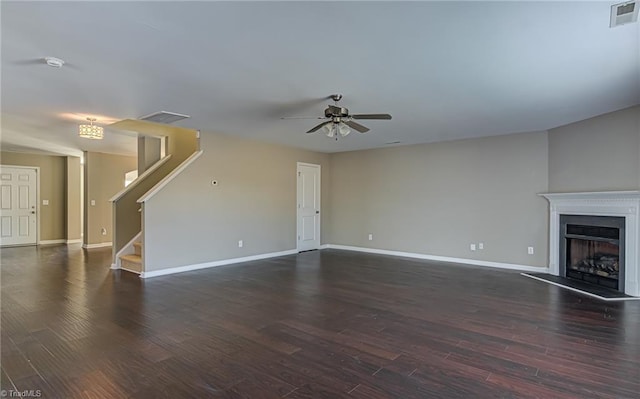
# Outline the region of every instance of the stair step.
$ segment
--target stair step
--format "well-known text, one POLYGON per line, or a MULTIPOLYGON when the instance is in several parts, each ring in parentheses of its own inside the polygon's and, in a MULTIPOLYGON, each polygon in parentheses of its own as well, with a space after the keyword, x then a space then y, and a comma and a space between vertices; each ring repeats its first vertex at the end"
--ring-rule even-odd
POLYGON ((120 256, 121 266, 122 269, 125 269, 133 272, 140 273, 142 272, 142 259, 140 255, 132 254, 124 255, 120 256))
POLYGON ((133 243, 135 254, 141 256, 142 248, 142 243, 140 242, 135 242, 133 243))

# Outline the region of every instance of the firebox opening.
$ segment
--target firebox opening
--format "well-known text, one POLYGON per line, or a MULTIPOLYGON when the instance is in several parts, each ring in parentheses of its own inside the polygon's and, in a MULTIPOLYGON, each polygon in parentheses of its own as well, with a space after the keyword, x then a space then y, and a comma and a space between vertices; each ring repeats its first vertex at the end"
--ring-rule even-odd
POLYGON ((560 220, 561 229, 560 240, 560 276, 579 280, 616 290, 624 292, 624 228, 625 220, 621 217, 574 215, 561 215, 560 220))

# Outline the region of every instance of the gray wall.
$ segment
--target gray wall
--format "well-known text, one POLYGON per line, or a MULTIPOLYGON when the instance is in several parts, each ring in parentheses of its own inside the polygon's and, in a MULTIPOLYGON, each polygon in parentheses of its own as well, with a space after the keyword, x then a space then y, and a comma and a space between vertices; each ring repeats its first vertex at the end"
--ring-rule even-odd
POLYGON ((640 186, 640 105, 549 130, 549 192, 605 191, 612 190, 637 190, 640 186))
POLYGON ((640 188, 640 151, 639 106, 543 132, 537 132, 401 147, 332 154, 321 154, 207 133, 202 134, 203 156, 147 204, 145 240, 147 271, 285 250, 295 249, 295 175, 296 161, 322 164, 322 243, 393 250, 457 258, 547 267, 548 203, 537 194, 545 192, 624 190, 640 188), (469 244, 484 242, 485 250, 469 251, 469 244), (216 189, 210 185, 212 178, 221 182, 216 189), (526 254, 529 245, 535 248, 534 256, 526 254), (245 248, 237 248, 238 239, 244 239, 245 248))
POLYGON ((536 194, 547 191, 548 144, 546 131, 421 145, 333 154, 331 158, 331 172, 330 182, 332 222, 330 232, 331 242, 336 244, 410 252, 451 257, 540 266, 547 266, 547 202, 536 194), (484 242, 484 250, 470 251, 469 244, 484 242), (535 255, 527 255, 527 246, 534 246, 535 255), (368 241, 368 234, 373 234, 373 241, 368 241))
POLYGON ((205 151, 202 156, 161 191, 145 203, 144 237, 145 270, 150 271, 179 266, 295 249, 296 243, 296 162, 320 164, 322 168, 322 243, 327 242, 326 228, 329 224, 327 208, 330 170, 329 165, 329 155, 204 132, 201 135, 201 149, 205 151), (238 248, 237 240, 244 240, 244 248, 238 248), (220 183, 215 188, 210 182, 215 179, 220 183))

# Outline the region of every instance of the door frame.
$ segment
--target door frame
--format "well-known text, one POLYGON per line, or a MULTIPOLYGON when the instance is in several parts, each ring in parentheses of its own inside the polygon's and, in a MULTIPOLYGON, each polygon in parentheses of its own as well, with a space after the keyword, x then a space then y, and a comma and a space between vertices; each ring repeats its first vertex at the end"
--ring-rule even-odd
MULTIPOLYGON (((40 182, 40 167, 36 166, 14 165, 0 164, 0 168, 32 169, 36 171, 36 241, 35 245, 40 245, 40 182)), ((26 246, 33 245, 31 244, 25 244, 23 245, 13 245, 1 246, 3 247, 26 246)))
POLYGON ((299 217, 299 210, 298 206, 300 203, 299 176, 300 170, 300 166, 303 166, 317 168, 318 174, 318 182, 319 186, 318 195, 318 205, 320 212, 318 219, 318 230, 319 235, 318 240, 318 248, 319 250, 322 244, 321 235, 322 228, 321 227, 322 212, 321 203, 321 165, 302 162, 297 162, 296 167, 296 201, 295 206, 296 218, 296 249, 299 253, 300 249, 300 241, 298 238, 301 233, 299 229, 300 228, 299 217))

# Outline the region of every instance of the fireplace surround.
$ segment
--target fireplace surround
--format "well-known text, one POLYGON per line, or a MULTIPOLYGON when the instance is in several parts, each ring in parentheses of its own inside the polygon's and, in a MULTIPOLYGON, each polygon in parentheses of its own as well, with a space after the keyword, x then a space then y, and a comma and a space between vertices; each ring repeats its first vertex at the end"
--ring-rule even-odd
POLYGON ((570 277, 579 278, 592 282, 598 280, 592 276, 602 275, 605 287, 607 283, 612 284, 615 276, 616 262, 623 262, 617 289, 628 295, 640 297, 640 235, 639 226, 640 204, 640 191, 614 191, 608 192, 555 193, 540 194, 550 202, 549 243, 549 274, 565 277, 567 273, 567 268, 562 269, 562 263, 566 261, 567 252, 571 253, 572 248, 567 248, 566 245, 573 246, 574 258, 580 257, 574 254, 578 253, 586 259, 577 260, 575 267, 569 268, 570 277), (613 228, 623 229, 619 242, 615 243, 613 228), (568 240, 563 236, 567 231, 567 223, 573 226, 570 230, 568 240), (618 260, 613 253, 617 244, 619 248, 618 260), (595 244, 583 244, 580 240, 599 242, 595 244), (614 221, 612 226, 610 222, 598 222, 606 220, 614 221))

